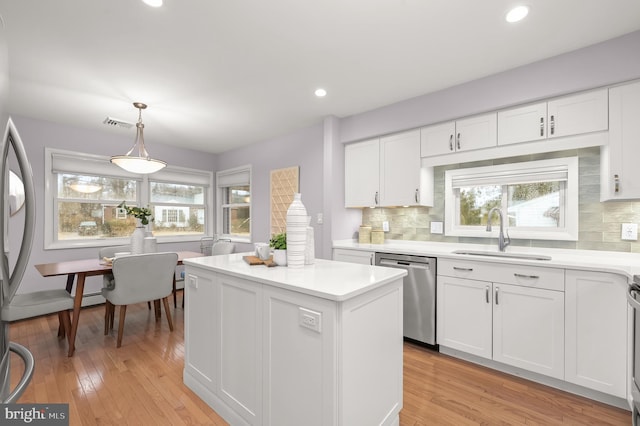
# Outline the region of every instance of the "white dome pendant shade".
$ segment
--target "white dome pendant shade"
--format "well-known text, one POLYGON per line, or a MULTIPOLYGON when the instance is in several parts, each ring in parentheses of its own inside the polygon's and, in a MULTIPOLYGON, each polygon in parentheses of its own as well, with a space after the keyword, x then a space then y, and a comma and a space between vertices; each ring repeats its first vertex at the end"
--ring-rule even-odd
POLYGON ((133 147, 124 155, 112 156, 110 162, 132 173, 141 174, 148 174, 156 172, 168 165, 164 161, 151 158, 145 148, 143 131, 144 127, 141 116, 142 109, 147 109, 147 104, 136 102, 132 104, 139 109, 139 117, 136 126, 136 138, 133 147), (138 156, 131 156, 137 145, 138 149, 138 156))

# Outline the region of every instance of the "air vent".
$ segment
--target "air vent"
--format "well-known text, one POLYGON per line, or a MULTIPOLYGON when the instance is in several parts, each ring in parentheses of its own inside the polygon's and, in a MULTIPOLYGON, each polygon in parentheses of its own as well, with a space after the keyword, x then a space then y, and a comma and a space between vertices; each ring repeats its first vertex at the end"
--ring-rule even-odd
POLYGON ((128 129, 133 127, 135 125, 132 123, 128 122, 110 117, 106 117, 103 123, 113 127, 119 127, 128 129))

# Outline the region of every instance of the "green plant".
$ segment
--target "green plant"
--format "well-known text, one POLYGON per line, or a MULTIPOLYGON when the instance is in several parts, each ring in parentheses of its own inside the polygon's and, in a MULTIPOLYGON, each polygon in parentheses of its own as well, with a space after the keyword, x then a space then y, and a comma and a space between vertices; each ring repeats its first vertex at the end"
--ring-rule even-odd
POLYGON ((270 246, 271 247, 276 250, 286 250, 287 246, 286 239, 286 233, 281 233, 273 235, 269 242, 270 246))
POLYGON ((124 201, 118 205, 118 208, 122 208, 126 210, 127 215, 131 215, 136 218, 140 220, 143 225, 148 225, 149 221, 153 221, 152 213, 149 208, 139 207, 132 207, 126 206, 125 201, 124 201))

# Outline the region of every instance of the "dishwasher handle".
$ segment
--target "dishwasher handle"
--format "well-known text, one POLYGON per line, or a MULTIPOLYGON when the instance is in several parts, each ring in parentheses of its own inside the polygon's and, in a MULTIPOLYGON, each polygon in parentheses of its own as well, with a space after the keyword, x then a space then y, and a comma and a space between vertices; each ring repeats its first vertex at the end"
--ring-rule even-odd
POLYGON ((398 260, 384 259, 380 259, 378 266, 382 266, 399 268, 408 269, 406 268, 417 269, 423 269, 427 270, 431 269, 430 263, 422 263, 406 261, 398 260))

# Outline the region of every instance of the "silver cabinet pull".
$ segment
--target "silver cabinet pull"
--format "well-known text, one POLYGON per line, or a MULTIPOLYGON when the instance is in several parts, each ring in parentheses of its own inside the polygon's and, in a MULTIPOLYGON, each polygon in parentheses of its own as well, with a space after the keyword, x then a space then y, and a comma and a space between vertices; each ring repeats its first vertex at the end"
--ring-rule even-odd
POLYGON ((418 203, 419 203, 419 189, 418 187, 415 191, 415 202, 418 203))
POLYGON ((473 271, 473 268, 465 268, 454 266, 453 269, 456 270, 460 271, 469 272, 473 271))
POLYGON ((554 115, 551 115, 550 120, 550 134, 553 135, 554 135, 555 131, 555 120, 554 115))
POLYGON ((453 134, 451 134, 449 139, 449 143, 450 151, 453 151, 454 150, 453 143, 453 134))
POLYGON ((378 205, 379 201, 379 193, 377 190, 375 193, 375 204, 378 205))
POLYGON ((461 145, 460 141, 461 139, 461 134, 459 133, 457 133, 456 143, 457 147, 457 150, 459 150, 461 149, 461 145))
POLYGON ((620 187, 620 181, 619 176, 618 174, 614 174, 614 193, 619 193, 620 187))
POLYGON ((495 292, 495 304, 498 305, 499 305, 499 296, 498 298, 499 292, 499 287, 496 287, 495 292))
POLYGON ((491 303, 490 302, 489 296, 490 290, 489 286, 487 285, 485 288, 485 299, 487 304, 491 303))
POLYGON ((540 120, 540 136, 543 137, 544 135, 544 117, 541 117, 540 120))
POLYGON ((538 279, 541 277, 534 275, 526 275, 522 274, 514 273, 514 276, 519 278, 534 279, 538 279))

